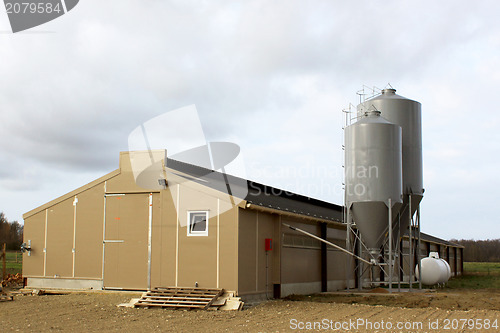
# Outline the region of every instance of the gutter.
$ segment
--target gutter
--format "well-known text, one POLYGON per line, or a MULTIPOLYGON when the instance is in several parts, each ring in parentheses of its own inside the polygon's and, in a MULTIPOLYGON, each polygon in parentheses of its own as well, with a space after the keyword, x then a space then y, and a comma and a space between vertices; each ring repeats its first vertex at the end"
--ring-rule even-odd
POLYGON ((341 222, 317 217, 309 216, 297 213, 289 212, 274 208, 270 208, 257 205, 253 204, 247 202, 244 208, 248 208, 257 210, 263 212, 285 216, 308 220, 318 222, 322 222, 339 227, 346 228, 345 224, 341 222))

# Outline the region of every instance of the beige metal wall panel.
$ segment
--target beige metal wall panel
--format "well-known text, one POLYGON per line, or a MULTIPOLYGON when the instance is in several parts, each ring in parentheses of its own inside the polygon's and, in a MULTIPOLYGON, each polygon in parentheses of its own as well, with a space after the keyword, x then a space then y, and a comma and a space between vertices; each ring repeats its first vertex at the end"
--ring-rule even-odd
MULTIPOLYGON (((321 281, 321 253, 320 249, 316 249, 295 247, 290 247, 283 244, 281 258, 281 284, 288 284, 295 283, 316 282, 321 281)), ((282 217, 282 222, 301 229, 320 237, 320 228, 319 224, 309 223, 303 223, 282 217)), ((302 234, 287 228, 283 230, 285 233, 302 236, 302 234)))
POLYGON ((342 240, 344 243, 344 247, 345 245, 346 234, 346 230, 345 228, 341 229, 328 226, 327 229, 327 238, 332 239, 342 240))
MULTIPOLYGON (((403 241, 403 249, 402 247, 403 255, 403 267, 402 265, 403 271, 405 276, 408 276, 409 272, 409 254, 408 256, 409 250, 409 243, 407 238, 404 238, 403 241)), ((423 245, 427 246, 425 243, 425 242, 422 241, 423 245)))
POLYGON ((281 223, 283 217, 279 216, 274 216, 275 221, 274 225, 273 248, 272 252, 273 256, 273 273, 272 284, 281 284, 281 263, 282 241, 282 229, 283 227, 281 223))
POLYGON ((104 288, 110 288, 135 289, 147 289, 148 281, 148 248, 149 194, 128 194, 121 196, 107 196, 106 201, 106 213, 104 271, 104 288))
POLYGON ((177 214, 174 202, 177 196, 177 186, 173 186, 161 192, 160 197, 161 206, 160 219, 154 218, 153 231, 153 247, 152 260, 151 287, 164 287, 176 285, 176 257, 177 239, 176 235, 177 229, 177 214))
POLYGON ((24 242, 28 243, 30 240, 32 249, 29 256, 27 252, 23 254, 23 260, 22 273, 24 277, 37 276, 43 276, 44 272, 44 258, 45 236, 45 224, 46 212, 43 210, 31 216, 24 221, 24 242))
MULTIPOLYGON (((163 285, 161 284, 162 280, 161 274, 163 265, 168 266, 168 262, 162 258, 162 248, 164 241, 164 235, 163 231, 167 229, 163 216, 162 206, 164 193, 153 193, 152 204, 152 219, 151 242, 151 288, 165 286, 171 286, 174 284, 167 284, 163 285)), ((166 245, 170 245, 172 250, 174 242, 165 241, 166 245)), ((169 269, 172 270, 172 265, 169 269)))
POLYGON ((457 263, 458 265, 457 270, 456 270, 458 275, 460 275, 464 272, 462 270, 463 264, 463 256, 462 258, 463 252, 463 248, 458 248, 457 251, 457 263))
POLYGON ((93 181, 70 192, 65 194, 62 196, 50 201, 49 202, 38 207, 24 214, 23 215, 23 219, 27 220, 26 219, 35 214, 67 199, 72 198, 77 195, 88 189, 100 184, 120 174, 120 169, 111 172, 93 181))
MULTIPOLYGON (((320 230, 319 223, 314 221, 308 222, 302 222, 306 220, 300 220, 293 218, 283 216, 282 218, 282 222, 301 229, 308 232, 313 234, 319 237, 320 235, 320 230)), ((296 231, 294 231, 288 228, 282 230, 286 233, 290 233, 299 235, 303 235, 302 234, 296 231)))
POLYGON ((299 248, 295 248, 283 247, 282 260, 282 267, 281 271, 283 284, 313 282, 321 282, 321 265, 320 250, 299 248))
POLYGON ((119 162, 120 172, 120 176, 111 178, 107 182, 107 187, 106 189, 107 193, 135 193, 140 192, 147 193, 151 192, 136 185, 130 161, 129 152, 120 152, 119 162))
POLYGON ((152 287, 163 286, 193 286, 197 281, 200 287, 208 287, 213 288, 220 287, 229 290, 237 291, 237 269, 238 265, 236 248, 238 243, 237 234, 237 211, 238 207, 224 200, 227 196, 222 195, 222 199, 216 197, 217 193, 213 191, 203 192, 197 191, 191 183, 189 187, 182 184, 171 186, 161 193, 161 219, 153 221, 152 287), (196 210, 209 210, 209 229, 208 236, 187 236, 187 212, 196 210), (179 212, 180 224, 177 219, 177 200, 179 204, 179 212), (224 212, 217 216, 219 211, 224 212))
POLYGON ((422 240, 421 240, 420 245, 420 253, 422 258, 428 256, 427 249, 427 242, 422 240))
POLYGON ((239 213, 238 248, 239 260, 238 273, 239 277, 238 290, 239 294, 252 293, 268 293, 271 297, 273 292, 274 270, 276 263, 274 252, 277 244, 273 244, 273 250, 266 253, 265 248, 265 238, 276 240, 275 233, 276 224, 280 222, 278 215, 247 209, 240 209, 239 213))
POLYGON ((178 255, 178 286, 192 287, 197 282, 199 287, 206 288, 212 288, 217 286, 217 199, 197 190, 181 185, 179 204, 179 217, 180 225, 178 231, 179 248, 178 255), (209 211, 208 232, 208 236, 187 236, 187 219, 188 211, 209 211))
POLYGON ((239 213, 238 244, 238 292, 241 294, 251 292, 257 292, 256 274, 257 270, 257 246, 256 242, 257 234, 257 211, 240 209, 239 213))
POLYGON ((219 231, 219 287, 227 290, 238 291, 238 269, 239 265, 238 258, 238 214, 239 208, 224 200, 219 200, 219 210, 225 212, 219 215, 219 221, 220 224, 219 231))
POLYGON ((102 279, 102 245, 103 237, 102 230, 103 226, 104 204, 104 183, 100 184, 77 195, 78 201, 76 204, 76 222, 75 245, 75 277, 102 279))
POLYGON ((453 247, 449 247, 449 260, 447 261, 450 266, 450 267, 452 274, 456 271, 455 262, 454 249, 453 247))
POLYGON ((274 263, 273 260, 273 251, 265 251, 265 238, 274 239, 274 223, 280 222, 275 218, 278 216, 265 213, 259 212, 257 213, 258 229, 258 236, 256 241, 256 245, 258 252, 258 258, 257 263, 258 269, 257 274, 258 278, 257 283, 258 281, 257 291, 267 291, 270 296, 272 296, 273 290, 272 276, 274 263))
MULTIPOLYGON (((345 280, 346 276, 346 271, 349 266, 349 272, 351 272, 351 278, 354 279, 354 269, 355 267, 353 257, 339 250, 337 250, 330 246, 327 246, 327 269, 328 267, 327 276, 327 281, 340 280, 345 280)), ((345 248, 346 229, 342 230, 335 228, 330 228, 330 226, 327 230, 327 237, 328 241, 332 242, 337 245, 341 246, 345 248)))
POLYGON ((53 277, 72 277, 73 273, 73 248, 74 214, 73 198, 69 198, 48 209, 47 228, 46 261, 46 276, 53 277))

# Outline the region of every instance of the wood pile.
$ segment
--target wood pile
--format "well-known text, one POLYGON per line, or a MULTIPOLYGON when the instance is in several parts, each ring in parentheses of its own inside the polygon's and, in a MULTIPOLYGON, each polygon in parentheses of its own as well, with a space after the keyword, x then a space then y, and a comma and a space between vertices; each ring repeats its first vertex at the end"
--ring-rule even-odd
POLYGON ((2 286, 5 287, 12 287, 20 285, 24 284, 23 283, 23 278, 21 274, 19 273, 15 274, 7 274, 5 278, 1 283, 2 286))
POLYGON ((0 286, 0 302, 7 301, 11 301, 13 300, 13 296, 8 293, 9 292, 4 291, 1 285, 0 286))
POLYGON ((244 301, 241 301, 241 297, 236 297, 234 296, 234 292, 225 292, 217 298, 211 305, 207 310, 213 310, 211 311, 222 310, 242 310, 244 305, 244 301))
POLYGON ((0 302, 7 301, 12 301, 14 300, 13 296, 12 296, 8 294, 4 294, 0 293, 0 302))

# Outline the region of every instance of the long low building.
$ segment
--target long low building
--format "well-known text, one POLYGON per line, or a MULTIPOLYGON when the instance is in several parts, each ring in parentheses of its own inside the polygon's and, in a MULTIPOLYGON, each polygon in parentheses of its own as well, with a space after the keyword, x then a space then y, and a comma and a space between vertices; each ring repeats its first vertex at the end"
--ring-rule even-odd
MULTIPOLYGON (((29 249, 23 256, 23 273, 28 287, 45 288, 146 290, 158 287, 177 286, 181 287, 224 288, 246 298, 277 298, 289 295, 339 290, 356 285, 355 272, 357 261, 350 256, 313 238, 286 227, 285 224, 301 229, 337 245, 345 246, 346 226, 343 222, 343 207, 228 175, 169 159, 164 160, 165 178, 161 189, 147 190, 137 186, 129 152, 122 152, 118 169, 90 183, 30 211, 24 214, 24 241, 29 249)), ((449 262, 454 275, 462 273, 463 247, 422 233, 420 249, 422 257, 435 250, 449 262)), ((403 255, 400 259, 404 273, 408 268, 408 258, 403 255)), ((402 238, 401 245, 404 253, 408 253, 408 238, 402 238)))

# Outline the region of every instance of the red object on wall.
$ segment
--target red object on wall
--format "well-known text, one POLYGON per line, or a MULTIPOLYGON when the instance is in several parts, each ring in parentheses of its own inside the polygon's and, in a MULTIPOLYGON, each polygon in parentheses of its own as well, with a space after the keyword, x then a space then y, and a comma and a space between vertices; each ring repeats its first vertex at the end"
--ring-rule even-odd
POLYGON ((272 239, 268 238, 266 238, 265 241, 265 250, 267 251, 271 251, 272 249, 272 239))

